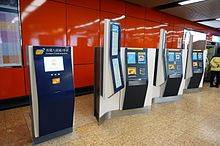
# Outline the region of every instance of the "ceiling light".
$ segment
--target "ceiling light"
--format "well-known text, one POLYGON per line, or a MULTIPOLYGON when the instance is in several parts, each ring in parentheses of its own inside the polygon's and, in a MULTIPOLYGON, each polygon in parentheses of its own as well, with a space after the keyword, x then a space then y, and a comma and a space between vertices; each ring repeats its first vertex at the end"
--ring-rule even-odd
POLYGON ((185 5, 199 2, 204 1, 206 0, 187 0, 185 1, 177 3, 180 5, 185 5))
POLYGON ((217 21, 220 21, 220 18, 216 18, 217 21))

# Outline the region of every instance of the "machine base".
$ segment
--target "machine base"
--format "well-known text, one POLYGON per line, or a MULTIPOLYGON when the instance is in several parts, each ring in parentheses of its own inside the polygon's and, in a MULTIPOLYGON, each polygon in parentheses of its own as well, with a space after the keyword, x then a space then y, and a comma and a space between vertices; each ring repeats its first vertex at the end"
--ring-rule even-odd
POLYGON ((197 92, 200 92, 201 90, 201 88, 197 88, 193 89, 185 89, 183 93, 186 94, 197 92))
POLYGON ((69 127, 71 128, 67 128, 53 133, 43 136, 36 138, 33 139, 33 145, 36 145, 40 143, 45 142, 54 138, 59 137, 66 134, 73 132, 73 127, 69 127))
POLYGON ((98 122, 99 126, 101 124, 106 120, 114 117, 125 116, 139 114, 149 112, 151 111, 151 106, 147 106, 143 108, 132 109, 124 110, 119 110, 111 111, 106 113, 100 118, 99 118, 98 122))
POLYGON ((180 100, 182 97, 182 95, 178 95, 180 96, 176 96, 162 97, 157 97, 152 99, 152 103, 159 103, 172 102, 180 100))

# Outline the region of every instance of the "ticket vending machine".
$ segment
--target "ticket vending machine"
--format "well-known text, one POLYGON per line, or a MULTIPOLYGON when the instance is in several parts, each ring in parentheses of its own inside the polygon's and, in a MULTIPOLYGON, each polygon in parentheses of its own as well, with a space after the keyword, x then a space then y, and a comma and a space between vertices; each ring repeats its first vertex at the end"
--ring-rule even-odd
POLYGON ((147 49, 139 48, 127 48, 125 49, 126 69, 126 87, 124 100, 123 105, 123 110, 129 109, 140 108, 144 107, 145 99, 148 86, 148 72, 147 63, 148 65, 147 58, 147 49))
POLYGON ((120 48, 120 38, 121 28, 120 24, 110 20, 106 19, 104 23, 104 48, 95 47, 95 62, 94 67, 95 73, 94 84, 94 115, 99 123, 101 123, 105 120, 115 116, 140 113, 146 112, 150 110, 149 107, 151 104, 152 99, 150 98, 151 94, 148 90, 149 82, 151 88, 153 85, 153 73, 150 72, 150 81, 148 78, 149 73, 148 70, 153 67, 154 61, 155 49, 150 49, 150 50, 142 48, 120 48))
POLYGON ((193 65, 191 66, 193 66, 192 71, 193 69, 193 76, 192 76, 188 85, 188 88, 186 89, 194 89, 201 88, 203 85, 203 81, 205 68, 204 63, 205 65, 205 60, 206 52, 204 55, 204 51, 200 50, 193 50, 192 55, 192 61, 193 65))
MULTIPOLYGON (((165 88, 163 95, 163 97, 168 98, 172 101, 175 100, 179 99, 183 93, 184 88, 183 83, 183 62, 184 58, 183 57, 183 50, 174 50, 168 49, 167 59, 168 67, 168 76, 165 88)), ((170 101, 167 99, 166 99, 166 100, 170 101)))
POLYGON ((99 123, 110 117, 111 117, 112 111, 118 111, 120 108, 120 103, 121 91, 124 87, 124 80, 122 70, 120 51, 120 47, 121 41, 120 43, 121 33, 121 26, 119 23, 112 21, 108 19, 105 19, 104 24, 104 48, 98 48, 100 47, 95 48, 95 64, 94 68, 95 72, 94 83, 95 83, 94 88, 94 115, 97 119, 99 123))
POLYGON ((32 116, 33 132, 33 140, 34 144, 37 144, 59 136, 72 132, 73 128, 74 99, 73 68, 72 58, 73 51, 71 47, 40 46, 28 46, 28 63, 29 67, 30 77, 31 97, 30 95, 32 116))

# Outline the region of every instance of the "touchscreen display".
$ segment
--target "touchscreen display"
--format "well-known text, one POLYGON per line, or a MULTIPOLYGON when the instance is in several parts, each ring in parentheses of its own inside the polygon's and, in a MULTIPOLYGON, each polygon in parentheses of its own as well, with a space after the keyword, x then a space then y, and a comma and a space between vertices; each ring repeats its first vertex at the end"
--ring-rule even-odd
POLYGON ((175 53, 174 52, 170 52, 168 53, 169 55, 169 62, 173 62, 174 60, 175 55, 174 57, 175 53))
POLYGON ((145 64, 146 62, 146 53, 144 52, 138 52, 138 63, 141 64, 145 64))
POLYGON ((195 52, 193 52, 193 60, 198 60, 197 53, 195 52))
POLYGON ((198 53, 198 60, 201 60, 199 61, 203 60, 203 54, 202 53, 198 53))
POLYGON ((127 52, 127 60, 128 64, 135 64, 136 62, 136 53, 134 52, 127 52))
POLYGON ((112 55, 115 56, 113 55, 118 55, 119 43, 119 26, 114 24, 112 26, 112 37, 111 35, 112 39, 112 55))
POLYGON ((45 72, 62 71, 64 70, 64 68, 63 57, 61 56, 57 56, 55 57, 44 57, 44 62, 45 72))
POLYGON ((181 58, 181 53, 176 53, 176 60, 180 60, 181 58))
POLYGON ((121 75, 120 73, 119 62, 117 58, 116 58, 112 60, 113 65, 113 69, 115 80, 115 82, 116 88, 120 88, 118 87, 122 86, 121 75))

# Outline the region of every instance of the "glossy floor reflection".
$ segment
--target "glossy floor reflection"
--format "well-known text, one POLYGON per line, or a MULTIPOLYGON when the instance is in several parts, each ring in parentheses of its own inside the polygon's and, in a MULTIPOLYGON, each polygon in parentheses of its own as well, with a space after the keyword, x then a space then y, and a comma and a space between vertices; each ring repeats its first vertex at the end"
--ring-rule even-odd
MULTIPOLYGON (((98 126, 96 120, 93 116, 93 95, 89 95, 76 98, 75 123, 75 132, 59 138, 40 144, 43 145, 50 145, 52 146, 57 145, 72 146, 70 145, 83 146, 118 146, 122 145, 129 146, 150 146, 159 145, 163 146, 166 145, 172 146, 177 145, 188 145, 186 146, 197 145, 201 146, 210 145, 220 145, 220 89, 205 87, 201 92, 185 94, 183 99, 175 103, 158 104, 152 106, 152 112, 130 116, 126 116, 113 118, 104 122, 102 125, 98 126)), ((0 111, 0 146, 9 145, 31 145, 31 131, 30 112, 29 107, 18 108, 4 111, 0 111)))

